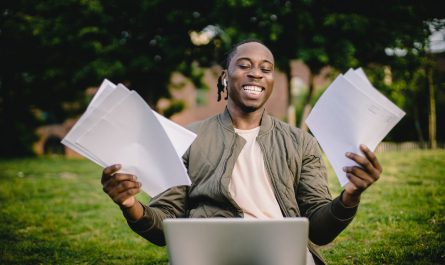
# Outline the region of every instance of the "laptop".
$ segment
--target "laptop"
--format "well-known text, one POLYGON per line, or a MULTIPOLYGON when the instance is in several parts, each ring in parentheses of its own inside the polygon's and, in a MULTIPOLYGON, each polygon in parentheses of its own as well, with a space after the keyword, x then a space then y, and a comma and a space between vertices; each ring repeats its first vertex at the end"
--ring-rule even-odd
POLYGON ((170 265, 306 265, 309 223, 306 218, 289 218, 273 220, 244 219, 240 218, 226 218, 184 219, 166 219, 163 223, 170 265))

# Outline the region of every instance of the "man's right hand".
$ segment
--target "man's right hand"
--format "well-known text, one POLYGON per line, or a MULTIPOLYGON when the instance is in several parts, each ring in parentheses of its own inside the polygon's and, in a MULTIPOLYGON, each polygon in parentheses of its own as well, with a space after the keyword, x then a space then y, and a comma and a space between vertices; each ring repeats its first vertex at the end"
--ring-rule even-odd
POLYGON ((140 192, 141 184, 134 175, 119 173, 116 172, 121 169, 121 165, 116 164, 105 168, 102 175, 101 182, 103 186, 103 191, 108 194, 111 199, 122 208, 128 209, 132 208, 138 203, 134 196, 140 192))

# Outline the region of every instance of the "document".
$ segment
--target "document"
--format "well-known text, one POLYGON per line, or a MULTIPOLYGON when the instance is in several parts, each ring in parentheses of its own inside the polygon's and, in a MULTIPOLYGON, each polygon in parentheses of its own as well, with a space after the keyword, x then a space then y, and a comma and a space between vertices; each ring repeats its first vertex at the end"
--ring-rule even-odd
POLYGON ((85 112, 79 120, 62 141, 62 143, 84 156, 103 167, 118 163, 122 165, 121 172, 135 175, 142 184, 142 190, 153 197, 169 188, 174 186, 191 184, 187 171, 182 161, 182 156, 196 137, 194 133, 165 118, 151 109, 146 103, 135 91, 131 91, 121 84, 116 86, 106 79, 101 86, 85 112))
POLYGON ((358 164, 344 156, 346 152, 351 152, 363 155, 359 148, 359 144, 364 144, 374 151, 376 147, 405 114, 405 113, 372 86, 364 73, 360 68, 356 70, 350 70, 344 75, 339 75, 323 94, 317 102, 308 117, 306 123, 324 151, 336 174, 342 186, 346 185, 348 181, 346 174, 342 169, 345 166, 354 166, 358 164))
POLYGON ((106 168, 107 164, 88 150, 81 146, 76 145, 77 140, 85 131, 88 128, 95 124, 99 120, 111 109, 120 103, 120 101, 130 94, 130 91, 126 88, 122 86, 116 86, 107 80, 103 82, 103 83, 97 93, 100 93, 101 97, 97 97, 95 96, 85 112, 65 137, 62 141, 62 143, 101 166, 106 168))

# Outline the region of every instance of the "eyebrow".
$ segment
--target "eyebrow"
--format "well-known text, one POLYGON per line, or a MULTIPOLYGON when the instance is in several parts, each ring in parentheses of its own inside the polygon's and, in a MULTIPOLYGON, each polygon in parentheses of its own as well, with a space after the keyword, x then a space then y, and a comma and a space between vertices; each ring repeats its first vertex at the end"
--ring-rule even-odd
MULTIPOLYGON (((237 58, 236 61, 243 60, 247 60, 251 62, 252 62, 252 59, 248 57, 239 57, 241 58, 237 58)), ((264 59, 260 62, 264 63, 263 62, 271 63, 270 64, 274 65, 274 63, 269 60, 265 59, 264 59)))

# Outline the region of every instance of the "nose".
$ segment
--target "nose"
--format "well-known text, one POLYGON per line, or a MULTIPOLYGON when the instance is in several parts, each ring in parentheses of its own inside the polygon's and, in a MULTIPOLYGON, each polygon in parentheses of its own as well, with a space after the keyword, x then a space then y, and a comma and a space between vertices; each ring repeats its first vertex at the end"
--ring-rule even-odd
POLYGON ((263 73, 262 73, 261 69, 257 68, 258 67, 253 67, 248 73, 248 77, 257 79, 261 79, 263 77, 263 73))

